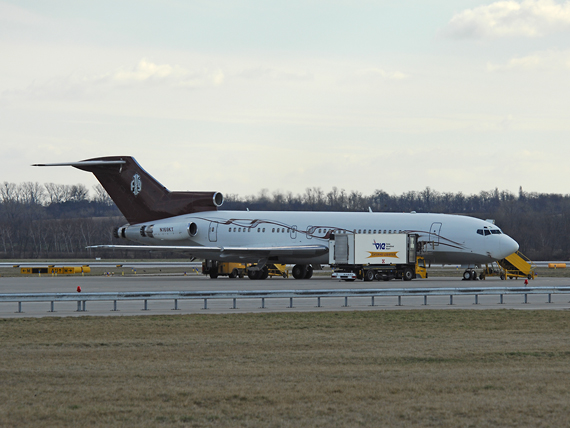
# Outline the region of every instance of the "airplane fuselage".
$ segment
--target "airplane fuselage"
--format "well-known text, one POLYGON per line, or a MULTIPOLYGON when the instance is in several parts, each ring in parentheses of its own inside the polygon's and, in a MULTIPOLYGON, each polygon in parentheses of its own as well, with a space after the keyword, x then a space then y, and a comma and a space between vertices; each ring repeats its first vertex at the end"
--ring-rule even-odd
MULTIPOLYGON (((204 247, 276 247, 312 245, 327 247, 330 237, 336 233, 414 233, 419 235, 418 241, 422 243, 422 254, 430 264, 444 264, 480 265, 504 258, 518 250, 518 244, 492 223, 473 217, 443 214, 346 212, 232 211, 207 211, 125 226, 123 237, 146 245, 204 247)), ((281 263, 328 264, 328 254, 324 252, 311 258, 294 254, 282 254, 272 257, 273 261, 281 263)), ((223 261, 257 262, 259 258, 256 254, 226 255, 223 251, 208 258, 223 261)))

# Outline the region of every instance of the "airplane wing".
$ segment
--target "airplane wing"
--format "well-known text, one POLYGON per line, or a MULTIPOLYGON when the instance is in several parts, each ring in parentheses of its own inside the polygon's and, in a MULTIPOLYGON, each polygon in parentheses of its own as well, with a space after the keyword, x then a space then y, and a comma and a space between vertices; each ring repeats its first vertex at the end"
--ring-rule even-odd
POLYGON ((313 257, 323 255, 329 251, 328 247, 321 245, 280 246, 272 247, 216 247, 194 246, 158 246, 136 245, 96 245, 87 247, 89 249, 111 249, 124 250, 147 251, 161 251, 182 252, 197 258, 207 258, 215 255, 222 258, 227 257, 238 257, 244 259, 256 260, 260 258, 266 258, 276 256, 313 257))

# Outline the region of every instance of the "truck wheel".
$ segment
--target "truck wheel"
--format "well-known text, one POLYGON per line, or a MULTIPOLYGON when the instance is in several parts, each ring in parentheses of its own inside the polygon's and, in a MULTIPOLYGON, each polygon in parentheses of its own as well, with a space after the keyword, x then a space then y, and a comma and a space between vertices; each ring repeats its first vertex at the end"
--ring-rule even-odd
POLYGON ((211 271, 209 275, 211 279, 216 279, 218 276, 218 272, 215 272, 211 271))
POLYGON ((407 268, 406 268, 403 273, 403 280, 405 281, 409 281, 413 279, 413 273, 411 269, 407 268))
POLYGON ((364 281, 372 281, 374 280, 375 272, 372 270, 366 270, 364 273, 364 281))
POLYGON ((306 273, 305 274, 304 279, 310 279, 313 275, 313 267, 311 265, 307 265, 306 269, 306 273))
POLYGON ((292 270, 292 274, 295 279, 304 279, 306 274, 307 266, 305 265, 295 265, 292 270))

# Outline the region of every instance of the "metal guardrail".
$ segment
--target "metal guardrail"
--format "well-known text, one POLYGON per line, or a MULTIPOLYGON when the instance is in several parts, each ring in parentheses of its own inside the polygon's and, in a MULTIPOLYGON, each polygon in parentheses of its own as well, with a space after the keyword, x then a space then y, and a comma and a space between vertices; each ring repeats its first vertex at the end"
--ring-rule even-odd
POLYGON ((178 300, 204 300, 203 309, 208 309, 208 299, 233 299, 233 309, 237 308, 237 299, 261 299, 261 308, 265 308, 265 299, 289 298, 290 302, 288 308, 293 308, 293 298, 317 298, 317 307, 321 307, 321 298, 345 298, 344 307, 348 307, 348 298, 353 297, 371 297, 371 306, 375 306, 375 297, 398 296, 398 306, 402 306, 402 297, 413 296, 423 296, 425 306, 429 296, 450 295, 450 305, 453 305, 453 296, 470 295, 475 296, 475 304, 479 304, 478 299, 480 295, 498 295, 503 305, 503 295, 524 295, 524 303, 528 303, 527 298, 529 294, 541 294, 548 295, 548 303, 552 303, 551 294, 570 294, 570 286, 540 287, 481 287, 459 288, 406 288, 384 289, 346 289, 272 290, 254 291, 250 290, 236 291, 175 291, 141 292, 110 292, 88 293, 18 293, 0 294, 0 303, 11 302, 18 302, 18 313, 22 313, 22 302, 51 302, 51 312, 54 312, 54 302, 71 301, 77 301, 77 311, 86 311, 86 301, 114 301, 113 311, 117 311, 117 301, 144 301, 144 310, 148 310, 148 300, 174 300, 174 310, 178 310, 178 300))

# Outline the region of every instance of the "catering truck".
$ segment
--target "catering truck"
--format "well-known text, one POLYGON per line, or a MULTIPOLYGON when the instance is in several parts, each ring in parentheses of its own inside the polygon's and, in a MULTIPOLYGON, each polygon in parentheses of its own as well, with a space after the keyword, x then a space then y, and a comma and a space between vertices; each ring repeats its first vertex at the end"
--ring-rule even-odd
POLYGON ((365 281, 380 280, 401 279, 408 281, 419 276, 426 278, 425 262, 422 257, 417 258, 418 241, 418 235, 403 233, 395 234, 336 234, 329 242, 329 262, 334 271, 331 277, 349 281, 360 279, 365 281))

